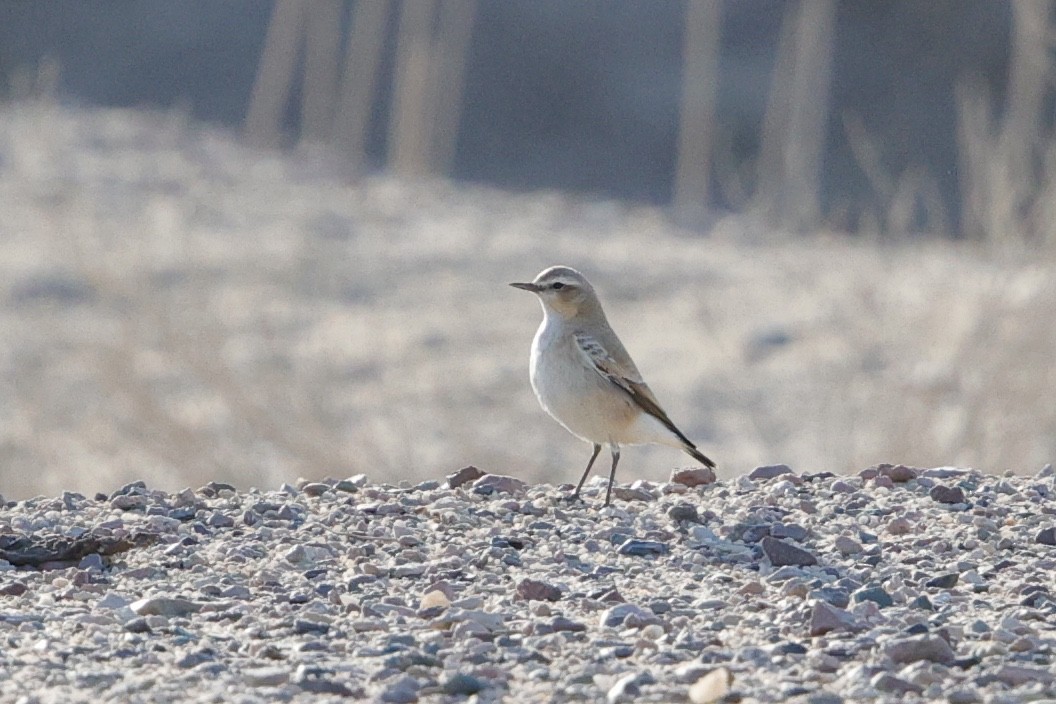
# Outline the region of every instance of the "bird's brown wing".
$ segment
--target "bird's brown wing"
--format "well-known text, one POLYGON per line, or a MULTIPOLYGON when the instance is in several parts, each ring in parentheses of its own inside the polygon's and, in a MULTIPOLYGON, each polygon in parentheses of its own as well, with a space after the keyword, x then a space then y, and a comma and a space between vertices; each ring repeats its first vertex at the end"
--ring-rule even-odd
POLYGON ((632 401, 643 411, 654 417, 666 427, 682 442, 692 448, 696 447, 673 423, 662 408, 652 391, 646 384, 632 363, 620 365, 608 352, 603 345, 593 337, 584 333, 575 334, 576 344, 587 365, 628 395, 632 401))

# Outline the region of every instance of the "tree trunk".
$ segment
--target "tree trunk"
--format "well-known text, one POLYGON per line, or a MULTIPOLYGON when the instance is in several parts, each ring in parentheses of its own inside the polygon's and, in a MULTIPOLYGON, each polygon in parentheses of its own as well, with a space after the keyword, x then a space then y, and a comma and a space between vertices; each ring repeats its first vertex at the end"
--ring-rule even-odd
POLYGON ((718 76, 722 14, 722 0, 687 0, 683 46, 683 86, 680 110, 679 136, 673 204, 677 218, 691 222, 700 222, 709 200, 709 179, 718 76))
POLYGON ((346 154, 354 169, 360 169, 366 160, 366 146, 378 80, 378 73, 392 0, 359 0, 355 6, 346 54, 346 60, 340 92, 340 99, 335 118, 333 138, 336 146, 346 154))
POLYGON ((305 21, 305 53, 301 135, 302 140, 325 142, 331 137, 338 82, 338 71, 341 31, 341 20, 343 0, 309 0, 305 21))
POLYGON ((436 14, 436 0, 404 0, 401 8, 392 111, 390 122, 388 153, 389 168, 400 176, 421 176, 430 173, 432 164, 431 141, 432 122, 435 108, 435 84, 432 79, 430 67, 433 56, 433 25, 436 14))
POLYGON ((267 146, 277 146, 280 141, 282 120, 292 86, 305 20, 307 5, 305 0, 276 0, 265 41, 265 45, 251 97, 245 124, 246 135, 256 144, 267 146))

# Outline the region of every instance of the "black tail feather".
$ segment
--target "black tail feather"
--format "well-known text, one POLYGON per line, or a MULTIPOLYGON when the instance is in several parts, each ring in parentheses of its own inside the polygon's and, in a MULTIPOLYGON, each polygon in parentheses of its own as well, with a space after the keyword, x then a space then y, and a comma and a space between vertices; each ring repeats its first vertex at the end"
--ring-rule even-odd
POLYGON ((695 446, 688 442, 683 448, 685 452, 701 463, 706 467, 714 469, 716 465, 713 461, 698 450, 695 446))

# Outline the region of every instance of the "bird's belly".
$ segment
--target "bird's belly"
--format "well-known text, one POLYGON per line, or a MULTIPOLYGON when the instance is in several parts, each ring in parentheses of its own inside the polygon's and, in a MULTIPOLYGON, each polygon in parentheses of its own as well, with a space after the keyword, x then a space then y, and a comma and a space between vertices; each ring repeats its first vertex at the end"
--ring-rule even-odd
POLYGON ((591 443, 634 442, 627 434, 635 424, 640 412, 627 397, 596 372, 583 365, 567 363, 570 356, 540 354, 532 359, 531 382, 538 399, 544 410, 574 435, 591 443))

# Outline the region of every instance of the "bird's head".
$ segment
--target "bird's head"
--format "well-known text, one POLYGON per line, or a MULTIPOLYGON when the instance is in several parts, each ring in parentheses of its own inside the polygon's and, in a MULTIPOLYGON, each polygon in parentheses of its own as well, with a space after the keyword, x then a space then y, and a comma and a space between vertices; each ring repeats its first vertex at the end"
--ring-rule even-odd
POLYGON ((539 273, 531 283, 510 283, 511 286, 535 293, 540 299, 545 309, 556 313, 566 318, 571 318, 581 314, 593 313, 600 306, 593 288, 587 279, 577 270, 564 266, 553 266, 539 273))

